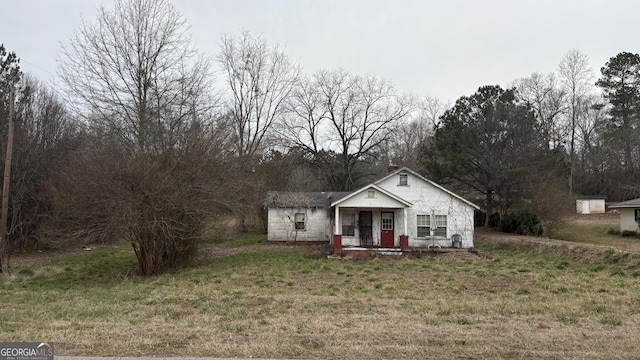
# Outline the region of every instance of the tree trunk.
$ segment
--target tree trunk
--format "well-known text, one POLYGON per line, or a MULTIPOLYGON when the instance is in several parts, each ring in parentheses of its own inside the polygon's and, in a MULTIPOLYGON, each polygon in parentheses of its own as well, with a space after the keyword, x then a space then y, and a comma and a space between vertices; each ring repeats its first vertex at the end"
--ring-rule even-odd
POLYGON ((489 189, 486 193, 486 214, 484 227, 489 229, 490 225, 490 218, 493 211, 493 201, 492 194, 493 190, 489 189))

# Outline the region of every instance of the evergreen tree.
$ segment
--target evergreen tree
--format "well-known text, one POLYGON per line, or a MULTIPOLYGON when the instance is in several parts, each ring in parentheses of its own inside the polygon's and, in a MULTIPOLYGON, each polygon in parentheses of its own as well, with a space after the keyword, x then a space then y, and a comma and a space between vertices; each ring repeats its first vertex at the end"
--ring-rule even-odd
POLYGON ((498 86, 484 86, 471 96, 458 99, 454 107, 444 113, 436 130, 433 142, 423 148, 422 159, 423 169, 429 177, 436 181, 461 186, 483 196, 487 213, 491 214, 499 207, 503 212, 511 206, 530 188, 531 168, 536 162, 535 156, 541 153, 543 146, 535 130, 536 122, 532 112, 528 107, 517 102, 512 89, 505 90, 498 86))

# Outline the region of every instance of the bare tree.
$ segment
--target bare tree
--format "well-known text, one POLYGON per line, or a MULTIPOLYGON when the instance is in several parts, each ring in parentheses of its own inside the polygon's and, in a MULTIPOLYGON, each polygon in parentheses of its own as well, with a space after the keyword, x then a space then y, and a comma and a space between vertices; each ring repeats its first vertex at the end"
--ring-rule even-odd
POLYGON ((8 233, 12 240, 13 247, 25 250, 33 248, 41 236, 39 227, 50 213, 51 206, 46 193, 46 183, 61 163, 71 152, 78 142, 76 124, 71 121, 60 98, 45 85, 26 73, 19 85, 19 99, 16 109, 15 143, 11 185, 10 218, 8 225, 8 233))
POLYGON ((155 275, 167 269, 186 265, 192 260, 198 244, 204 235, 203 230, 209 219, 221 214, 230 214, 237 210, 238 202, 243 202, 242 191, 246 189, 246 181, 236 178, 238 162, 226 156, 229 152, 221 129, 211 125, 193 127, 182 134, 180 141, 183 145, 170 152, 159 154, 137 154, 131 157, 126 149, 85 146, 63 164, 49 183, 49 197, 54 205, 52 214, 45 230, 59 241, 82 245, 96 243, 110 243, 124 240, 130 244, 138 260, 139 272, 144 275, 155 275))
POLYGON ((240 193, 224 187, 233 183, 225 177, 230 167, 221 165, 219 158, 228 151, 210 119, 211 97, 208 92, 208 63, 192 47, 186 22, 172 5, 163 0, 116 0, 113 9, 100 8, 95 25, 84 24, 65 49, 60 66, 60 74, 81 115, 92 123, 88 131, 98 144, 83 148, 61 170, 51 183, 51 196, 56 206, 50 227, 52 232, 77 241, 128 241, 136 254, 141 274, 151 275, 188 262, 196 248, 199 232, 209 215, 219 211, 231 211, 230 195, 240 193))
POLYGON ((584 96, 588 95, 593 89, 593 83, 594 75, 589 65, 589 60, 588 56, 575 49, 568 52, 562 59, 559 66, 560 79, 567 94, 569 116, 570 144, 569 148, 571 165, 570 184, 570 193, 573 194, 574 188, 575 157, 576 131, 579 116, 580 104, 580 99, 584 96))
POLYGON ((386 145, 388 156, 388 163, 393 163, 397 165, 411 167, 409 168, 418 169, 421 148, 432 139, 441 117, 449 105, 436 97, 430 96, 426 96, 418 103, 416 112, 399 122, 398 126, 392 133, 389 140, 386 145))
POLYGON ((530 106, 536 117, 540 134, 548 150, 554 149, 563 144, 565 137, 564 125, 562 127, 563 114, 565 110, 565 90, 561 89, 553 73, 545 75, 540 73, 533 73, 529 77, 520 79, 515 82, 518 97, 530 106))
POLYGON ((429 126, 430 121, 421 117, 400 123, 384 145, 387 160, 386 163, 392 163, 399 166, 406 166, 415 169, 419 166, 420 148, 431 139, 433 135, 433 128, 429 126))
POLYGON ((72 37, 70 43, 63 47, 63 54, 59 63, 59 74, 79 113, 87 119, 101 125, 123 145, 132 151, 140 153, 159 153, 176 145, 176 135, 186 128, 197 112, 210 105, 207 95, 208 81, 208 62, 193 49, 186 22, 175 8, 165 0, 116 0, 112 9, 100 6, 95 24, 84 23, 72 37))
POLYGON ((412 98, 398 94, 390 82, 371 76, 356 76, 341 70, 335 71, 319 71, 309 80, 303 82, 292 96, 290 112, 284 131, 285 135, 293 145, 303 150, 312 158, 312 163, 318 167, 325 178, 327 186, 332 190, 344 191, 352 189, 367 172, 358 171, 357 167, 368 160, 377 158, 385 142, 388 141, 401 120, 407 118, 416 107, 412 98))
MULTIPOLYGON (((609 153, 610 143, 606 141, 608 114, 608 109, 605 105, 605 100, 600 96, 593 95, 582 97, 580 103, 580 116, 576 125, 576 177, 574 185, 575 192, 590 194, 608 194, 616 196, 610 183, 616 176, 611 176, 613 164, 611 158, 616 157, 609 153)), ((620 188, 617 183, 615 187, 620 188)))
POLYGON ((447 109, 451 107, 451 104, 433 96, 424 97, 419 106, 421 114, 420 117, 425 120, 428 124, 431 132, 433 133, 437 127, 441 117, 447 109))
POLYGON ((221 53, 216 57, 226 76, 226 82, 231 95, 228 101, 226 114, 230 118, 234 133, 237 153, 240 157, 257 155, 262 150, 274 127, 280 120, 281 116, 285 109, 285 102, 292 91, 297 82, 300 70, 279 47, 268 45, 264 39, 245 31, 236 37, 226 35, 222 38, 221 53))

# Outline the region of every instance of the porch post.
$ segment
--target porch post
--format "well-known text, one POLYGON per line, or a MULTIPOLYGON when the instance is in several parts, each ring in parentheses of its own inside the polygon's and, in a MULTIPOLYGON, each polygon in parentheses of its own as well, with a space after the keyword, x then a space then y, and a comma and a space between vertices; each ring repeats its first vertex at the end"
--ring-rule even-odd
POLYGON ((408 251, 409 247, 409 245, 408 238, 409 240, 408 231, 408 222, 407 215, 408 217, 407 211, 407 207, 403 207, 404 219, 404 231, 403 235, 400 236, 400 246, 402 251, 404 252, 408 251))
POLYGON ((339 256, 342 252, 342 239, 341 228, 339 222, 339 206, 336 205, 335 208, 334 221, 335 225, 333 238, 334 252, 334 256, 339 256))
POLYGON ((404 234, 402 235, 408 235, 408 222, 407 215, 408 217, 407 211, 407 207, 405 207, 403 208, 404 214, 404 234))

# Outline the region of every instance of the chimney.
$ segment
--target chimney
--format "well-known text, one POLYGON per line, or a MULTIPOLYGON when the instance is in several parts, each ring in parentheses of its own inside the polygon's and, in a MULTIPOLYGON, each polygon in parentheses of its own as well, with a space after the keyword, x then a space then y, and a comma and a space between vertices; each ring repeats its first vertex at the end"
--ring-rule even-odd
POLYGON ((388 173, 391 173, 396 171, 400 168, 398 166, 392 163, 390 163, 387 168, 388 173))

